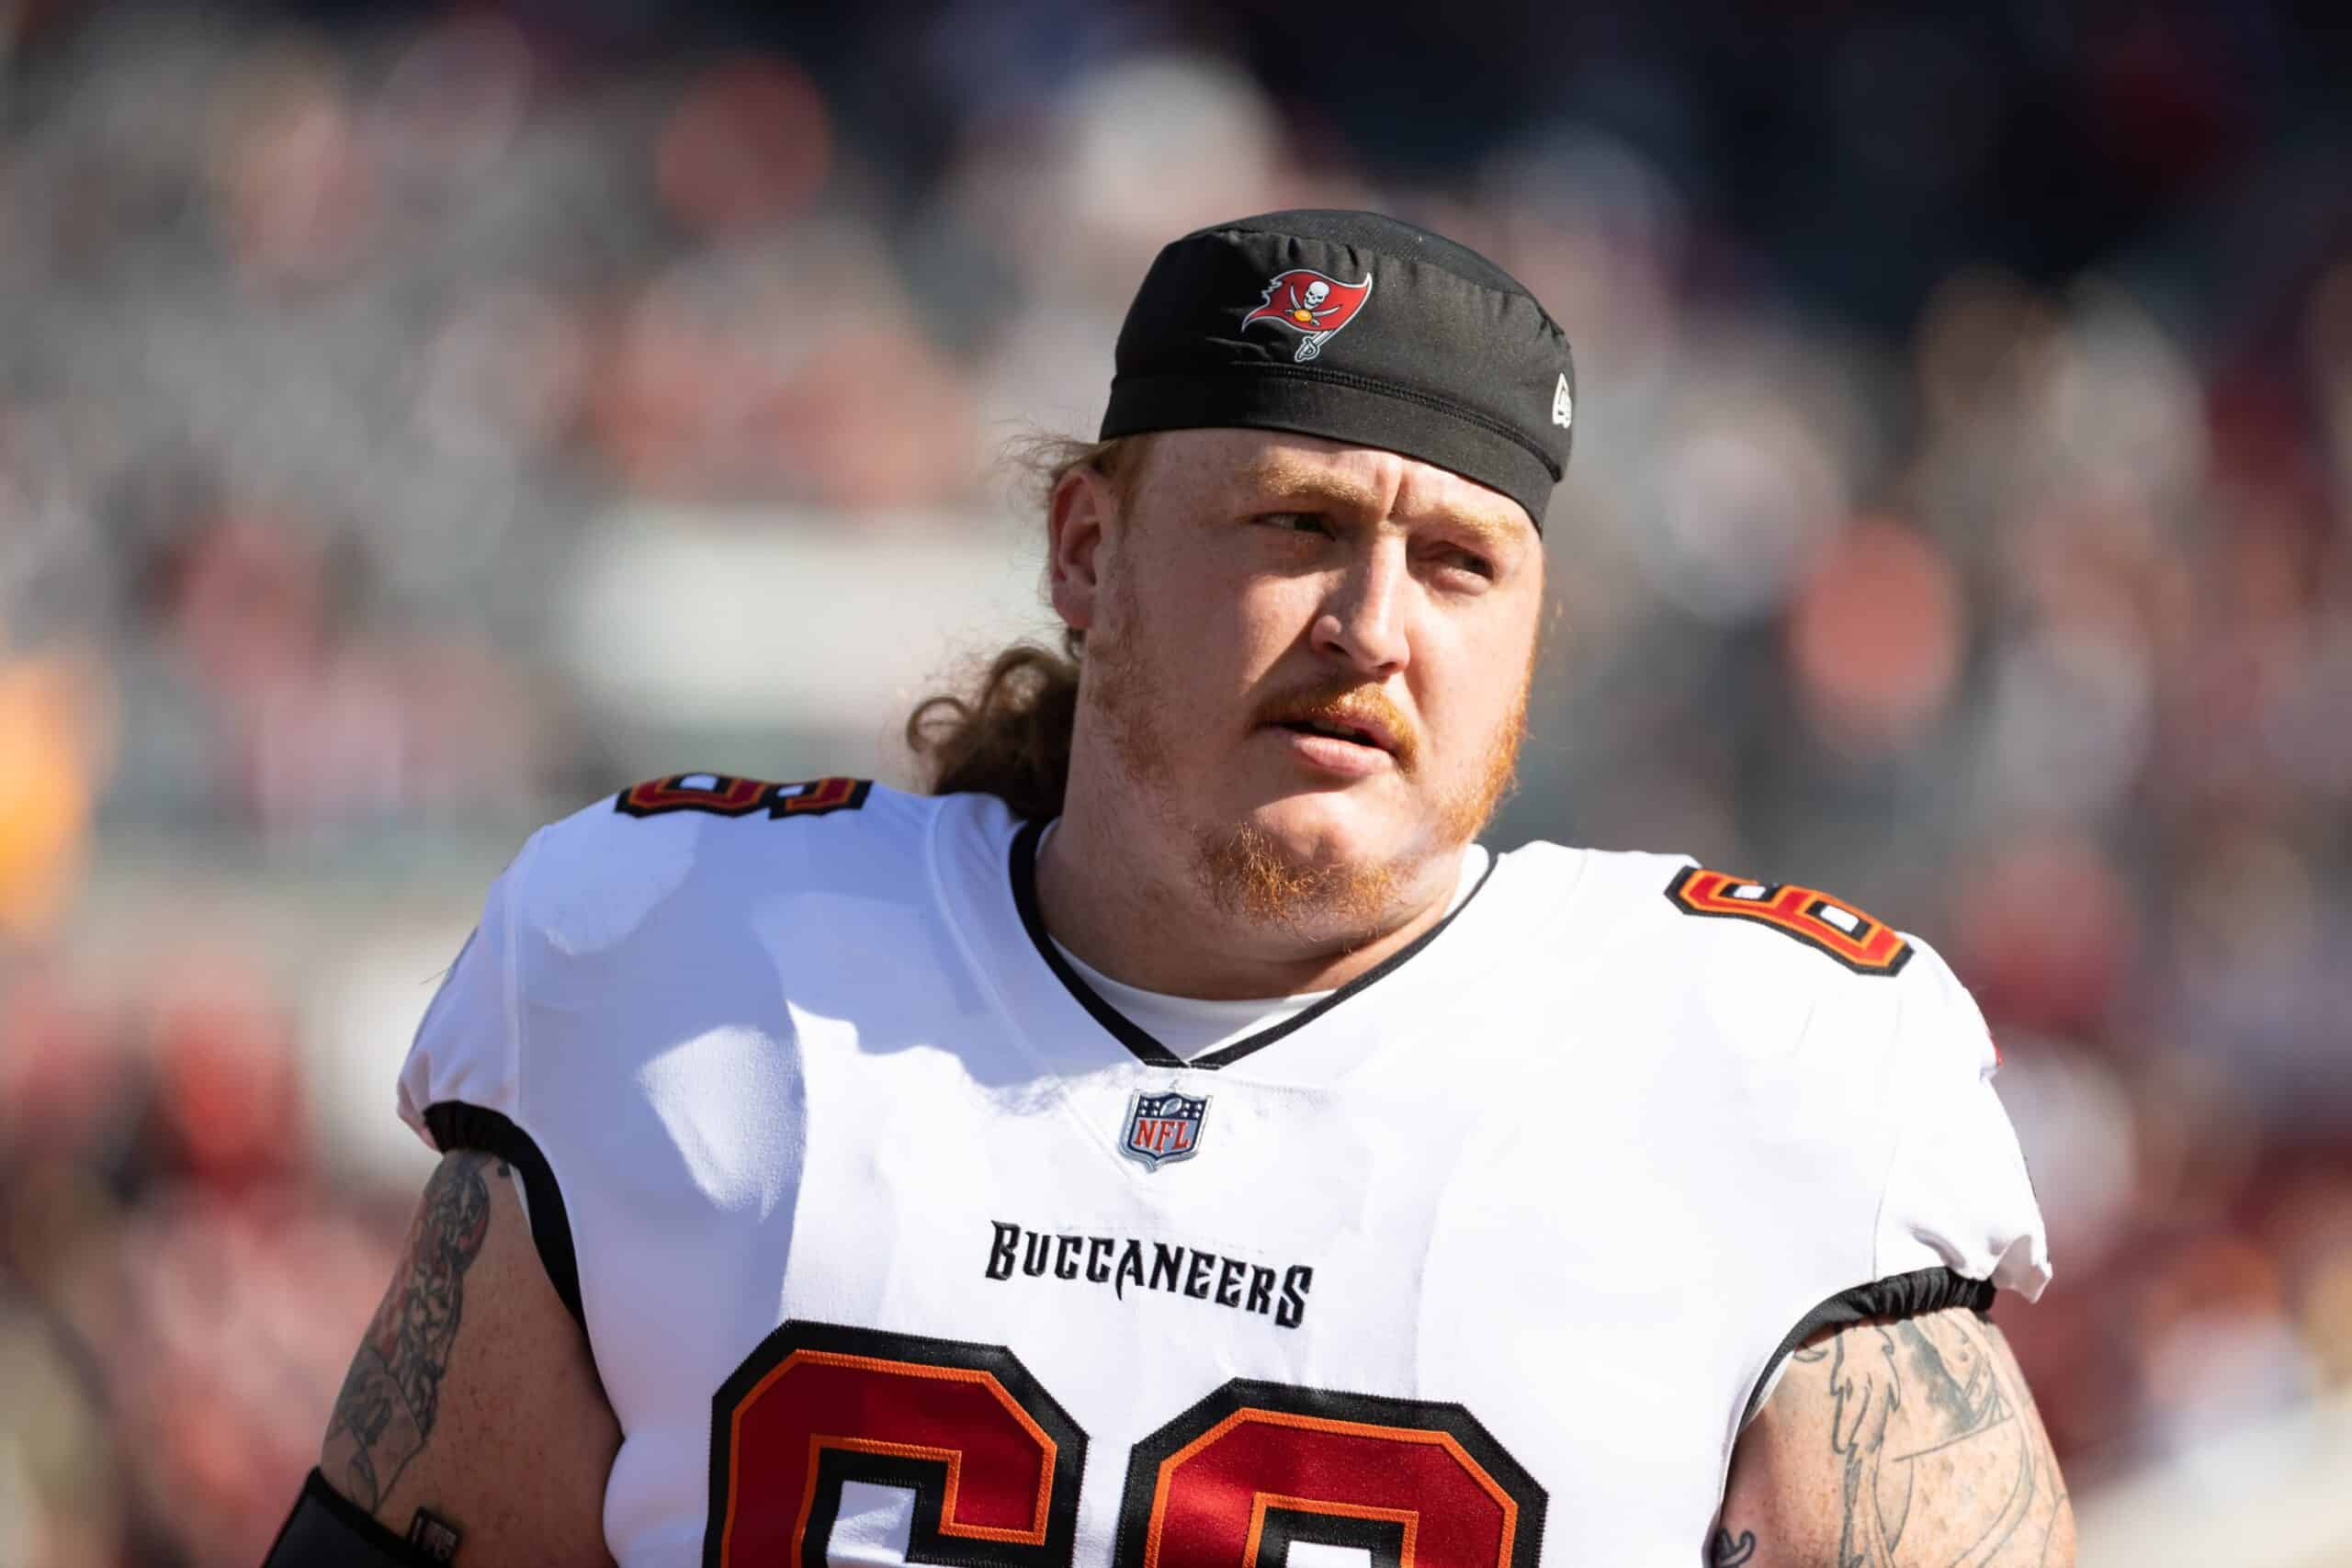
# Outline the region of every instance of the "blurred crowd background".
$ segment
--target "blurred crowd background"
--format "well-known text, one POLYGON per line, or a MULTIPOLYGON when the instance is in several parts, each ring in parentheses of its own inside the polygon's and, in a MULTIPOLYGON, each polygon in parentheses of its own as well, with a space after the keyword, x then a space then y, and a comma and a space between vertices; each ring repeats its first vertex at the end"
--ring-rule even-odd
MULTIPOLYGON (((1683 851, 1729 871, 1829 886, 1938 944, 1983 1001, 2051 1229, 2058 1281, 2040 1306, 2000 1306, 2081 1499, 2154 1472, 2214 1508, 2246 1494, 2198 1457, 2345 1402, 2352 1368, 2352 28, 2290 0, 2102 6, 1428 5, 990 0, 801 7, 539 0, 460 6, 0 5, 0 1566, 257 1562, 304 1470, 428 1160, 391 1116, 393 1068, 487 882, 534 823, 657 773, 909 774, 895 730, 916 695, 1011 633, 1044 626, 1036 529, 990 461, 1022 430, 1091 431, 1125 301, 1158 244, 1198 222, 1291 205, 1370 206, 1433 224, 1501 261, 1565 322, 1581 367, 1577 454, 1547 540, 1563 613, 1542 671, 1522 784, 1491 837, 1683 851)), ((2352 1562, 2352 1535, 2233 1562, 2352 1562)))

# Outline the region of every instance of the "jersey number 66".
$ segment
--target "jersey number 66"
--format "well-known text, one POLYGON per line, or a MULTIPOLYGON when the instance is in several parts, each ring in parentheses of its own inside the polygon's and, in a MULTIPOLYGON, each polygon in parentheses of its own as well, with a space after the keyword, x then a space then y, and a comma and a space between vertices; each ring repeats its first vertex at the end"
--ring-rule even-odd
MULTIPOLYGON (((1086 1434, 1006 1348, 791 1320, 767 1337, 714 1397, 706 1568, 823 1568, 848 1481, 910 1489, 915 1499, 907 1549, 909 1562, 973 1568, 1068 1568, 1073 1560, 1086 1434)), ((1284 1568, 1294 1542, 1363 1548, 1377 1568, 1536 1568, 1546 1494, 1459 1404, 1322 1392, 1236 1378, 1147 1437, 1130 1451, 1112 1568, 1284 1568)))

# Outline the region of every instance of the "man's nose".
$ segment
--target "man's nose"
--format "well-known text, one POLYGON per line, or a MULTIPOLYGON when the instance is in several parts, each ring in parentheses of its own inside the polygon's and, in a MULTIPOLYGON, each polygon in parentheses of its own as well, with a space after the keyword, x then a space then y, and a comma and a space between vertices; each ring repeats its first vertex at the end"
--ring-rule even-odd
POLYGON ((1380 679, 1402 671, 1410 660, 1405 620, 1408 577, 1402 549, 1383 544, 1337 581, 1311 632, 1311 647, 1344 659, 1367 678, 1380 679))

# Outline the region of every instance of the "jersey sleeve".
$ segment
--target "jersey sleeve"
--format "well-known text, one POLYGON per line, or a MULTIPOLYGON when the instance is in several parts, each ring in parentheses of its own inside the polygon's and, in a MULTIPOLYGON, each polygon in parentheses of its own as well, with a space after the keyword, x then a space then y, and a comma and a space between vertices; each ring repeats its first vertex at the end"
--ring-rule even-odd
POLYGON ((449 1152, 432 1124, 431 1109, 443 1104, 466 1104, 514 1120, 519 1114, 519 1014, 516 983, 514 911, 520 886, 538 840, 537 834, 490 887, 480 919, 427 1008, 398 1077, 398 1109, 402 1120, 435 1147, 449 1152))
POLYGON ((551 1284, 576 1320, 582 1317, 576 1257, 561 1187, 530 1125, 522 1097, 522 1009, 517 957, 517 910, 541 829, 492 884, 480 918, 423 1018, 398 1077, 397 1106, 402 1119, 441 1154, 474 1149, 504 1160, 519 1179, 534 1240, 551 1284))
POLYGON ((2035 1300, 2051 1278, 2043 1223, 2013 1128, 1992 1087, 1998 1055, 1974 1002, 1939 955, 1916 938, 1906 938, 1916 950, 1899 978, 1849 981, 1844 1005, 1819 1009, 1824 1026, 1838 1037, 1830 1054, 1849 1062, 1883 1056, 1890 1066, 1874 1098, 1877 1121, 1891 1131, 1891 1146, 1869 1240, 1870 1275, 1822 1300, 1790 1327, 1753 1383, 1739 1426, 1753 1420, 1781 1379, 1791 1352, 1817 1332, 1867 1320, 1913 1317, 1963 1305, 1985 1314, 2000 1287, 2035 1300), (1890 998, 1877 987, 1900 987, 1890 998))
POLYGON ((2052 1278, 2043 1222, 2013 1127, 1992 1086, 1999 1056, 1974 1001, 1941 958, 1922 943, 1905 986, 1888 1113, 1896 1132, 1895 1149, 1885 1181, 1873 1243, 1877 1271, 1883 1279, 1938 1268, 2036 1299, 2052 1278))

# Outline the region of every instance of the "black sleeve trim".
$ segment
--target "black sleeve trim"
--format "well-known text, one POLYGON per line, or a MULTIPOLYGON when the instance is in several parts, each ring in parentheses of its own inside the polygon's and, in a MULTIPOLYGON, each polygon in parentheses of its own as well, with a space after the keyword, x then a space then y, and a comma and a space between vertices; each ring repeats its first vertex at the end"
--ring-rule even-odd
POLYGON ((573 1242, 561 1190, 546 1158, 531 1137, 502 1113, 464 1102, 446 1100, 428 1107, 424 1117, 436 1146, 445 1153, 466 1149, 492 1154, 514 1167, 523 1176, 533 1239, 548 1279, 570 1314, 586 1330, 573 1242))
POLYGON ((1792 1351, 1818 1331, 1873 1319, 1898 1320, 1965 1305, 1981 1317, 1988 1315, 1996 1291, 1990 1281, 1972 1279, 1940 1266, 1887 1277, 1845 1291, 1826 1300, 1805 1314, 1783 1338, 1757 1378, 1740 1420, 1741 1429, 1751 1420, 1776 1369, 1792 1351))
POLYGON ((294 1505, 264 1561, 263 1568, 436 1568, 440 1561, 402 1539, 360 1506, 335 1491, 315 1466, 308 1474, 294 1505))

